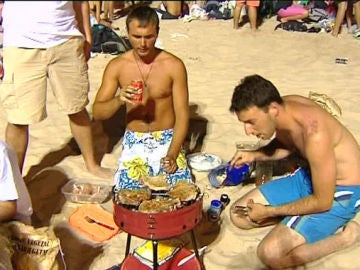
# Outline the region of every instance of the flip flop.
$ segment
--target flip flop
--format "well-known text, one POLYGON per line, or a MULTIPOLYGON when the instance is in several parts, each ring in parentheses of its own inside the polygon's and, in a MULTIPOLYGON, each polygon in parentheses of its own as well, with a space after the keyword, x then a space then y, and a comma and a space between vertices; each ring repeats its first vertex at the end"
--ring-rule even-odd
POLYGON ((353 33, 353 37, 359 40, 360 40, 360 28, 356 29, 353 33))

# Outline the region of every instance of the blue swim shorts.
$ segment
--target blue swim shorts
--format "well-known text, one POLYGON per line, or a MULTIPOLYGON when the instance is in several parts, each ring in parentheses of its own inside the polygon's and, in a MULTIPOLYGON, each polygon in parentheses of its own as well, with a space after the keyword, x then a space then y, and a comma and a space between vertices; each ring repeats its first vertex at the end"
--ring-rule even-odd
MULTIPOLYGON (((334 197, 333 206, 330 210, 320 213, 297 216, 287 216, 282 220, 282 224, 293 229, 304 237, 307 243, 313 243, 332 235, 340 228, 347 224, 350 220, 354 218, 356 214, 360 209, 360 186, 336 186, 334 197)), ((260 186, 259 189, 270 205, 275 206, 289 203, 311 195, 313 193, 312 184, 310 176, 305 169, 299 167, 293 174, 285 176, 281 178, 270 181, 265 184, 260 186)))

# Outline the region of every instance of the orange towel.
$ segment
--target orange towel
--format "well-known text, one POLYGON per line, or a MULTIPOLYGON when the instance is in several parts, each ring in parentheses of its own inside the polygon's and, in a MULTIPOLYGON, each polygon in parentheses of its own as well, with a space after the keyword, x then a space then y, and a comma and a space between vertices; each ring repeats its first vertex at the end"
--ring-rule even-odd
POLYGON ((95 241, 102 242, 108 240, 117 234, 119 230, 113 219, 113 215, 102 208, 98 205, 92 204, 86 204, 79 207, 70 215, 69 220, 70 225, 75 229, 81 233, 86 235, 95 241))

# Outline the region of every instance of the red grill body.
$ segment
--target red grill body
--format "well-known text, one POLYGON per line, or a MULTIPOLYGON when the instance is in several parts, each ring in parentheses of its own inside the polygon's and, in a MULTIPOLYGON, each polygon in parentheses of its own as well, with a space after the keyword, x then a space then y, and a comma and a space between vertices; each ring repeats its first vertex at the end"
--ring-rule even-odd
POLYGON ((134 210, 128 209, 121 205, 114 203, 114 220, 121 230, 127 233, 141 238, 159 240, 174 237, 180 235, 193 229, 200 221, 202 216, 203 199, 201 195, 196 201, 189 205, 173 211, 149 214, 151 213, 144 213, 134 210))

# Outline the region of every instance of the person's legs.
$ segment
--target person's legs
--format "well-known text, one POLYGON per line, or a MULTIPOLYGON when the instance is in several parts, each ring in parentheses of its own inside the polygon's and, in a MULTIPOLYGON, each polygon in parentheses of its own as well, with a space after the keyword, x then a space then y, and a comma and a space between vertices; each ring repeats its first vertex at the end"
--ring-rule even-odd
POLYGON ((337 37, 340 31, 341 26, 344 20, 345 15, 347 8, 347 1, 340 1, 338 4, 337 12, 336 14, 335 23, 333 28, 332 35, 335 37, 337 37))
POLYGON ((114 12, 114 2, 112 1, 103 1, 104 5, 104 17, 103 19, 111 23, 112 23, 114 12))
POLYGON ((100 18, 101 13, 101 1, 88 1, 89 3, 90 12, 94 15, 98 23, 99 21, 100 23, 101 17, 100 18))
POLYGON ((233 27, 234 29, 238 29, 239 27, 239 22, 242 9, 244 5, 244 2, 246 1, 236 1, 236 5, 234 10, 233 19, 233 27))
POLYGON ((252 31, 256 31, 257 27, 257 7, 251 6, 249 6, 248 9, 249 14, 250 26, 252 31))
POLYGON ((28 125, 18 125, 10 123, 8 123, 6 128, 5 135, 5 139, 8 144, 12 147, 15 152, 17 156, 20 172, 22 172, 23 167, 25 159, 26 152, 28 145, 29 129, 28 125))
MULTIPOLYGON (((264 263, 274 269, 288 268, 305 264, 311 262, 334 252, 350 246, 360 239, 360 226, 355 222, 351 221, 355 216, 357 211, 357 205, 360 195, 360 186, 337 186, 334 195, 333 207, 327 211, 323 212, 304 215, 291 216, 287 216, 263 239, 258 248, 258 256, 264 263), (343 231, 339 232, 342 227, 343 231)), ((287 183, 291 189, 286 188, 291 193, 295 194, 299 192, 299 198, 308 196, 312 191, 310 178, 303 174, 306 178, 297 177, 292 179, 293 184, 287 183)), ((273 199, 269 199, 270 205, 277 205, 287 203, 287 200, 275 198, 273 192, 277 190, 278 194, 284 194, 285 190, 279 189, 285 182, 281 180, 272 185, 271 189, 266 187, 263 191, 265 197, 271 195, 273 199)))
POLYGON ((360 239, 360 227, 356 222, 350 221, 344 229, 344 230, 324 239, 314 243, 307 244, 303 236, 282 224, 277 225, 259 244, 257 252, 259 257, 262 262, 273 269, 280 269, 303 265, 350 246, 360 239))
POLYGON ((360 1, 354 1, 353 5, 355 17, 356 25, 357 23, 357 28, 360 29, 360 1))
POLYGON ((70 127, 73 135, 80 148, 82 154, 87 168, 89 172, 99 177, 107 178, 112 181, 112 172, 108 169, 101 168, 98 161, 96 161, 93 141, 91 127, 91 122, 85 107, 88 103, 89 80, 88 79, 87 66, 82 48, 84 42, 82 38, 72 38, 64 43, 49 49, 53 57, 49 66, 49 81, 53 92, 61 109, 68 115, 70 122, 70 127))
POLYGON ((91 122, 88 114, 85 108, 83 110, 77 113, 69 115, 70 125, 71 131, 80 149, 85 162, 87 168, 89 172, 99 177, 106 178, 112 181, 112 175, 111 171, 107 169, 101 168, 95 158, 94 147, 91 126, 91 122))
POLYGON ((12 47, 5 47, 3 51, 3 63, 6 70, 1 87, 0 95, 2 103, 7 115, 7 125, 5 133, 5 140, 14 150, 17 156, 20 170, 22 172, 23 167, 28 144, 29 129, 28 125, 42 121, 46 116, 45 104, 46 102, 46 59, 46 50, 32 49, 27 49, 12 47))
POLYGON ((346 21, 348 32, 352 31, 351 30, 353 19, 353 5, 352 1, 350 1, 347 6, 346 13, 346 21))
POLYGON ((259 7, 260 3, 260 1, 256 1, 252 0, 253 1, 246 1, 246 5, 248 6, 248 13, 250 24, 251 29, 252 31, 256 31, 257 27, 257 8, 259 7))

